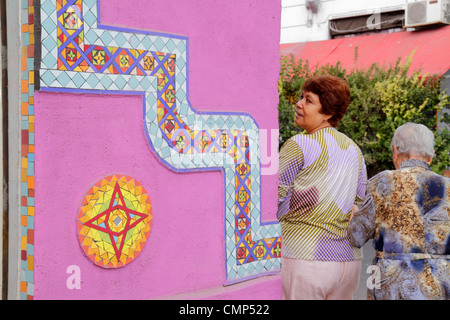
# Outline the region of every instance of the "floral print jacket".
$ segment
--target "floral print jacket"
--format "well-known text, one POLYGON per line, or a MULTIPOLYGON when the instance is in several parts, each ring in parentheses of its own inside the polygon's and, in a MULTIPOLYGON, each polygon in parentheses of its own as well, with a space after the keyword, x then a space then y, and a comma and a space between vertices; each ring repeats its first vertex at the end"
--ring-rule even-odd
POLYGON ((373 263, 375 272, 372 278, 375 283, 368 285, 368 299, 398 300, 441 299, 450 300, 450 179, 432 172, 427 164, 419 160, 411 159, 403 162, 398 170, 382 172, 370 179, 366 197, 362 208, 354 216, 350 223, 349 229, 352 244, 357 247, 363 246, 369 239, 373 238, 373 245, 376 251, 376 256, 373 263))

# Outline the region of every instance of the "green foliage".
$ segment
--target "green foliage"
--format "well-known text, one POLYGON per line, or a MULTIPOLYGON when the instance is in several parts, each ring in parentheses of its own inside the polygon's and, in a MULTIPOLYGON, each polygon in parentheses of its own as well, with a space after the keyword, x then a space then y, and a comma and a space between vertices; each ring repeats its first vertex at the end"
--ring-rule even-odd
MULTIPOLYGON (((388 68, 375 64, 366 69, 354 70, 347 72, 340 64, 315 67, 313 72, 308 62, 303 60, 295 61, 293 56, 282 56, 279 89, 279 106, 280 146, 289 138, 301 131, 294 123, 295 113, 295 105, 300 96, 302 86, 306 79, 315 75, 331 74, 345 78, 349 84, 351 93, 351 101, 346 113, 339 125, 338 130, 344 133, 354 140, 360 146, 365 158, 369 177, 381 171, 393 168, 390 144, 395 129, 406 122, 422 123, 436 133, 436 155, 433 161, 432 169, 441 174, 450 164, 449 148, 450 134, 447 130, 436 131, 437 115, 440 110, 450 107, 450 98, 440 92, 440 76, 422 74, 420 69, 410 72, 410 67, 412 59, 412 54, 403 65, 399 59, 395 65, 388 68)), ((441 122, 450 123, 448 117, 439 119, 441 122)))

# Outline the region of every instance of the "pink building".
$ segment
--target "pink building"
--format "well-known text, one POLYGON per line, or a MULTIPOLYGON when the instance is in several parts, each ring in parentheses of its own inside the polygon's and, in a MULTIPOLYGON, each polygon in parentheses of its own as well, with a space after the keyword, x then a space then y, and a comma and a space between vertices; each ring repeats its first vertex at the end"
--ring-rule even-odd
POLYGON ((210 1, 88 0, 41 0, 39 6, 32 1, 21 1, 22 37, 21 153, 20 214, 19 270, 9 269, 18 276, 8 282, 11 300, 14 293, 22 299, 281 299, 280 262, 280 231, 276 220, 277 200, 278 98, 280 2, 269 0, 210 1))

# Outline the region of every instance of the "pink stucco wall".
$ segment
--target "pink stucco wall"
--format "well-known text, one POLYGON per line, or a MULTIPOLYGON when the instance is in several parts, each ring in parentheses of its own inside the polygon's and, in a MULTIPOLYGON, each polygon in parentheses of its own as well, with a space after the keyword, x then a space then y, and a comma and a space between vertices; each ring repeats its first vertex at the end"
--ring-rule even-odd
MULTIPOLYGON (((142 97, 138 96, 55 93, 36 92, 35 97, 36 155, 35 270, 34 299, 152 299, 173 297, 211 299, 281 299, 281 285, 279 276, 269 276, 225 287, 224 226, 224 185, 221 171, 186 173, 176 173, 162 165, 149 146, 143 128, 142 97), (84 256, 76 236, 76 218, 83 196, 100 177, 116 173, 129 175, 141 182, 149 195, 153 206, 153 224, 150 236, 144 249, 137 259, 125 267, 115 270, 106 270, 96 266, 84 256), (81 271, 81 289, 67 289, 67 268, 71 265, 78 265, 81 271)), ((278 129, 277 109, 278 99, 277 86, 279 67, 279 35, 281 2, 271 0, 235 0, 231 1, 183 0, 152 1, 148 0, 100 1, 102 24, 189 36, 189 99, 195 110, 245 112, 251 114, 261 129, 278 129)), ((262 221, 274 221, 276 212, 277 175, 262 175, 262 221)))

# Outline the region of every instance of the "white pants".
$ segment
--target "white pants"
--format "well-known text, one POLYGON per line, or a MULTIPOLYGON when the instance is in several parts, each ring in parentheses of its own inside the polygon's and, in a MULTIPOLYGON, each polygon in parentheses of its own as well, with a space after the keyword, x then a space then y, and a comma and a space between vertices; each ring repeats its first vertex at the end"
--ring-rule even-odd
POLYGON ((362 262, 360 261, 339 262, 329 261, 314 261, 286 258, 282 256, 282 267, 281 271, 283 287, 283 300, 351 300, 359 285, 359 281, 362 262))

